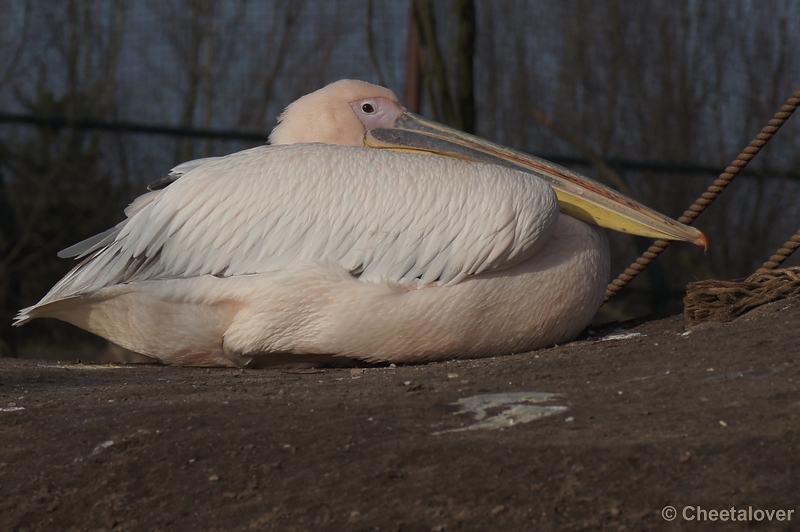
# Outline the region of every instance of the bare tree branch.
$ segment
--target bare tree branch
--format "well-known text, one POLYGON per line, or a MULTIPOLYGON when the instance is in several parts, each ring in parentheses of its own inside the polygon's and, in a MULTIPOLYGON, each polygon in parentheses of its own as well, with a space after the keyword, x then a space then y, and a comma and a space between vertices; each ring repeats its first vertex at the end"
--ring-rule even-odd
POLYGON ((388 84, 379 63, 377 56, 374 33, 372 26, 373 20, 374 0, 368 0, 367 5, 367 44, 372 65, 378 79, 380 85, 386 87, 388 84))

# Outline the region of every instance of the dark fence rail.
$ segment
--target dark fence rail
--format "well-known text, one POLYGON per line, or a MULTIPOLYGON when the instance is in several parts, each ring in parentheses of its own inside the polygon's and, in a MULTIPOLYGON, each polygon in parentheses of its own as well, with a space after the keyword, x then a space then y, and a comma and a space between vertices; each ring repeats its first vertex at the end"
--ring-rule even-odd
MULTIPOLYGON (((207 138, 223 140, 236 140, 252 142, 267 142, 269 133, 236 130, 208 129, 137 123, 125 121, 101 121, 85 119, 74 119, 63 117, 46 117, 26 114, 0 113, 0 123, 13 123, 55 128, 70 128, 105 131, 128 134, 151 134, 190 138, 207 138)), ((642 161, 610 158, 604 160, 617 171, 649 171, 667 173, 719 175, 725 171, 725 167, 721 167, 654 161, 642 161)), ((741 172, 743 176, 761 176, 786 178, 800 181, 800 172, 790 172, 775 168, 764 167, 741 172)), ((591 162, 584 157, 544 154, 536 155, 557 164, 568 165, 591 166, 591 162)))

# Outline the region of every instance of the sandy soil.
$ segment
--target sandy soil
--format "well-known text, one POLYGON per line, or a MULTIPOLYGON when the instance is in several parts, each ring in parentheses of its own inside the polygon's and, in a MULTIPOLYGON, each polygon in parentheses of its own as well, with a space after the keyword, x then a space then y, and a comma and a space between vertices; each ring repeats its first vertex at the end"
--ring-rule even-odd
POLYGON ((620 339, 596 339, 613 331, 596 331, 596 337, 537 352, 498 358, 401 367, 300 370, 212 370, 140 365, 85 365, 0 358, 0 530, 192 530, 365 530, 402 531, 501 530, 672 530, 680 528, 719 530, 798 530, 800 518, 800 300, 769 304, 731 324, 686 330, 682 316, 625 326, 620 339), (696 508, 753 512, 751 522, 687 523, 682 514, 697 517, 696 508), (671 523, 661 516, 663 507, 674 506, 679 516, 671 523), (767 519, 765 510, 785 510, 767 519))

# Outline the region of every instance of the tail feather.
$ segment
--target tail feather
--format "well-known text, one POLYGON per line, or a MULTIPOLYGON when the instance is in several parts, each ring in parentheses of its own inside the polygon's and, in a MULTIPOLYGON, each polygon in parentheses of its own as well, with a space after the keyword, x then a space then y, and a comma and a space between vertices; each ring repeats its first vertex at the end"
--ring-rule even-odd
POLYGON ((47 296, 37 304, 21 309, 14 318, 12 325, 16 327, 23 325, 31 320, 43 317, 57 317, 54 314, 60 311, 74 307, 77 304, 75 300, 81 298, 81 295, 73 295, 59 299, 47 301, 47 296))
POLYGON ((12 325, 16 327, 23 325, 34 318, 31 314, 35 308, 35 306, 31 306, 20 310, 14 318, 12 325))

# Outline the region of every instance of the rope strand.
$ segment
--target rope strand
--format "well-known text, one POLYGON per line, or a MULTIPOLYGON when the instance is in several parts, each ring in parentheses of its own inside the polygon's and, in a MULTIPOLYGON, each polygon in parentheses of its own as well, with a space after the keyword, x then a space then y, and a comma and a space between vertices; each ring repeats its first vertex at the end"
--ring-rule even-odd
POLYGON ((800 231, 798 231, 774 254, 756 271, 754 275, 763 274, 775 269, 788 258, 800 247, 800 231))

